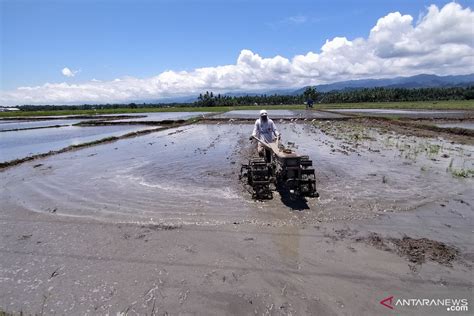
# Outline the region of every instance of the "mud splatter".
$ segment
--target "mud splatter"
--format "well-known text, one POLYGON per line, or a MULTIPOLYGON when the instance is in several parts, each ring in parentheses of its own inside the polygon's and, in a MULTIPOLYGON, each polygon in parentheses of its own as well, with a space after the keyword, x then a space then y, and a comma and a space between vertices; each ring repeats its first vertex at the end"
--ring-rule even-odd
POLYGON ((405 258, 412 263, 417 265, 421 265, 429 260, 445 266, 452 267, 452 263, 456 260, 460 260, 460 252, 457 248, 438 241, 425 238, 419 238, 419 239, 406 236, 402 238, 385 238, 376 233, 371 233, 367 236, 354 238, 355 242, 363 242, 376 248, 382 250, 396 253, 400 256, 405 258))

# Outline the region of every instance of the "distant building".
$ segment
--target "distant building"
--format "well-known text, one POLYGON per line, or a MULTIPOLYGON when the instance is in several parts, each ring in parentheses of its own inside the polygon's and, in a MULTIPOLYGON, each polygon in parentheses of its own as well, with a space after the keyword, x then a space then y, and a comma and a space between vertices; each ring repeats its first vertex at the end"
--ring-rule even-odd
POLYGON ((11 107, 1 107, 0 105, 0 112, 14 111, 18 111, 20 110, 19 108, 11 107))

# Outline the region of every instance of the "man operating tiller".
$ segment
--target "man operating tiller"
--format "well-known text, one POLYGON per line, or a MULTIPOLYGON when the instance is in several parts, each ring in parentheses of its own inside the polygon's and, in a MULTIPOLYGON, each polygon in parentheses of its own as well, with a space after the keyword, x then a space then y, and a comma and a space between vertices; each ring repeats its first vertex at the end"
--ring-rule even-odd
POLYGON ((267 143, 271 143, 276 141, 280 139, 280 134, 277 129, 273 121, 269 118, 266 110, 260 110, 260 118, 256 120, 253 132, 249 139, 251 140, 255 138, 258 140, 257 145, 257 149, 259 156, 264 157, 268 162, 270 159, 271 153, 261 142, 267 143))

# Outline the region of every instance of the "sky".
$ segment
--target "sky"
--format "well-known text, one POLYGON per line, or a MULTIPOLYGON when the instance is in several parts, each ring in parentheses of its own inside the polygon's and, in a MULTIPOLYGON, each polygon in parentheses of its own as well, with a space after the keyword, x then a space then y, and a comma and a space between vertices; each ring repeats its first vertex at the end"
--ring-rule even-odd
POLYGON ((156 1, 136 0, 48 0, 0 0, 0 105, 33 104, 65 104, 127 102, 194 95, 207 90, 216 92, 259 91, 302 87, 308 85, 354 79, 405 76, 426 73, 442 75, 474 73, 474 14, 469 1, 434 1, 400 0, 396 1, 366 0, 353 1, 245 0, 161 0, 156 1))

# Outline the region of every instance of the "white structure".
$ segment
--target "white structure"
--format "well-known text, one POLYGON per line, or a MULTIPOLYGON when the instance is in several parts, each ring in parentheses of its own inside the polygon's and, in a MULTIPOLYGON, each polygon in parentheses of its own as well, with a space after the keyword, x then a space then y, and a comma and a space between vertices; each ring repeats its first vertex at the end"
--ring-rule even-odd
POLYGON ((1 107, 0 105, 0 112, 15 111, 19 111, 19 109, 14 107, 1 107))

